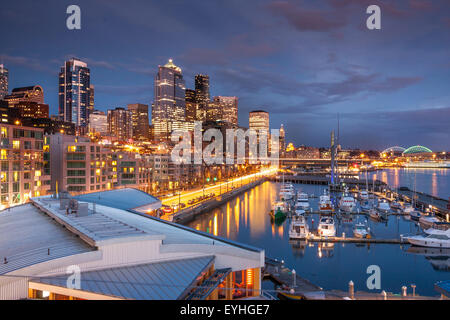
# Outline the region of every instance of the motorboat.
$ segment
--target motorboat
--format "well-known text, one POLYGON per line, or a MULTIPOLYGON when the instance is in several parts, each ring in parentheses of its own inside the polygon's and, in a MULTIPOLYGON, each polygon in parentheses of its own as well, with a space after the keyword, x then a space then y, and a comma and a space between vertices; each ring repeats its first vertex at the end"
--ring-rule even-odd
POLYGON ((411 214, 409 213, 415 210, 415 208, 410 204, 406 204, 408 205, 405 205, 403 209, 403 213, 407 214, 411 214))
POLYGON ((414 245, 425 247, 442 248, 450 248, 450 229, 445 232, 439 233, 434 233, 425 235, 421 235, 402 237, 410 243, 414 245))
POLYGON ((343 196, 341 198, 339 204, 339 208, 345 212, 352 212, 356 206, 356 202, 353 196, 350 195, 346 189, 343 196))
POLYGON ((310 206, 309 201, 308 195, 305 193, 302 192, 298 194, 297 199, 295 206, 297 207, 298 206, 303 209, 305 210, 309 209, 310 206))
POLYGON ((450 223, 444 222, 437 222, 439 223, 434 223, 433 226, 427 229, 423 229, 424 233, 429 234, 446 234, 449 229, 450 231, 450 223), (444 223, 445 227, 443 225, 444 223))
POLYGON ((295 190, 292 184, 283 184, 281 187, 279 195, 282 200, 289 200, 293 199, 295 194, 295 190))
POLYGON ((366 212, 367 212, 374 206, 367 200, 363 201, 360 205, 361 211, 366 212))
POLYGON ((434 216, 426 216, 424 215, 419 218, 419 223, 422 229, 428 229, 432 227, 433 227, 434 224, 437 223, 441 222, 441 220, 434 216))
POLYGON ((364 190, 360 191, 359 195, 360 199, 364 201, 364 200, 368 200, 369 198, 369 194, 367 190, 364 190))
POLYGON ((287 212, 287 207, 285 202, 281 201, 278 201, 273 204, 273 208, 270 213, 271 217, 276 220, 280 220, 286 218, 287 212))
POLYGON ((409 214, 411 218, 411 220, 418 221, 420 220, 420 218, 422 215, 419 211, 415 210, 410 212, 409 213, 409 214))
POLYGON ((319 212, 324 213, 329 213, 333 211, 333 208, 331 200, 329 195, 325 189, 323 195, 320 196, 319 201, 319 212))
POLYGON ((369 210, 369 216, 374 219, 377 220, 387 220, 387 213, 379 211, 374 208, 373 208, 369 210))
POLYGON ((303 206, 299 204, 296 204, 294 207, 294 211, 296 215, 303 215, 307 212, 303 209, 303 206))
POLYGON ((400 203, 396 201, 392 201, 394 202, 391 202, 390 206, 391 208, 396 210, 400 210, 402 207, 400 203))
POLYGON ((336 234, 336 230, 335 223, 333 218, 328 216, 329 217, 322 217, 319 222, 318 228, 318 232, 319 236, 330 237, 334 237, 336 234))
POLYGON ((357 238, 369 238, 370 236, 370 230, 366 223, 358 222, 360 223, 356 223, 354 228, 353 231, 353 235, 357 238))
POLYGON ((391 208, 388 202, 386 201, 382 201, 378 203, 377 210, 383 213, 389 213, 391 210, 391 208))
POLYGON ((294 215, 291 222, 289 230, 289 237, 292 239, 304 239, 308 237, 309 233, 309 227, 307 223, 306 217, 303 215, 294 215))

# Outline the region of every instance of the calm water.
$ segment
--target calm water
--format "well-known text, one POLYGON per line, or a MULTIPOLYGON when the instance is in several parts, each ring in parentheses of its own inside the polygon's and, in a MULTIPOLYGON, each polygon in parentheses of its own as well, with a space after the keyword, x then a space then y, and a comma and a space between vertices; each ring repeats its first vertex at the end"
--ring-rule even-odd
MULTIPOLYGON (((368 176, 369 181, 372 179, 377 179, 382 181, 394 188, 405 186, 413 190, 414 186, 414 179, 416 179, 416 190, 422 192, 430 194, 447 200, 450 196, 450 169, 397 169, 387 169, 373 173, 369 173, 368 176)), ((363 173, 360 177, 364 178, 363 173)))
MULTIPOLYGON (((271 182, 265 182, 222 206, 204 215, 188 225, 194 228, 237 241, 250 244, 265 249, 266 256, 284 260, 287 266, 295 269, 301 276, 326 289, 336 289, 347 290, 349 280, 354 281, 356 290, 369 291, 366 286, 367 275, 366 271, 368 266, 374 264, 381 267, 381 290, 400 293, 402 285, 417 284, 416 292, 423 295, 438 295, 434 290, 434 282, 450 279, 450 252, 440 252, 427 249, 413 249, 408 245, 381 244, 361 245, 347 243, 327 244, 290 241, 288 236, 289 220, 278 226, 271 223, 268 213, 271 208, 271 203, 277 198, 279 185, 271 182)), ((368 222, 374 237, 387 238, 398 238, 400 234, 415 233, 420 230, 414 223, 402 217, 390 216, 388 221, 384 223, 376 222, 369 219, 368 222)), ((300 189, 309 194, 321 195, 324 186, 295 185, 296 189, 300 189)), ((339 222, 336 234, 341 235, 343 231, 348 235, 352 235, 352 226, 339 222)), ((311 230, 317 227, 318 217, 310 214, 307 219, 311 230)), ((317 208, 318 199, 309 199, 312 207, 317 208)), ((367 219, 361 215, 357 219, 367 219)), ((264 287, 268 288, 269 284, 265 282, 264 287)))

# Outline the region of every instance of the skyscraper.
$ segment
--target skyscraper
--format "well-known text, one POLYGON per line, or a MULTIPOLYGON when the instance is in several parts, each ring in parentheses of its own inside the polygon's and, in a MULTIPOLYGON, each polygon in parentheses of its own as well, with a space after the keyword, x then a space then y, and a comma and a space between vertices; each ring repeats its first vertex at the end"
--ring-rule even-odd
POLYGON ((209 101, 210 102, 209 79, 208 75, 197 74, 195 77, 195 90, 196 94, 197 112, 197 120, 201 121, 205 121, 207 116, 207 110, 209 101))
POLYGON ((149 124, 148 105, 142 104, 136 103, 138 104, 129 104, 127 107, 131 113, 132 123, 133 135, 133 139, 142 140, 147 140, 149 137, 149 124))
POLYGON ((64 63, 59 74, 59 115, 62 120, 73 123, 77 126, 86 126, 88 121, 88 111, 90 100, 90 71, 86 63, 75 58, 72 58, 64 63))
POLYGON ((238 126, 238 97, 233 97, 217 96, 213 98, 213 102, 208 105, 207 115, 208 120, 219 121, 225 121, 238 126))
POLYGON ((8 69, 5 68, 3 64, 0 64, 0 100, 4 98, 8 93, 9 75, 8 69))
POLYGON ((98 133, 103 136, 108 134, 108 125, 107 116, 104 112, 96 110, 93 111, 89 113, 89 132, 94 133, 98 133))
POLYGON ((261 110, 254 110, 249 113, 249 128, 252 129, 259 131, 264 130, 268 135, 269 133, 269 113, 265 111, 261 110))
POLYGON ((107 116, 108 126, 108 131, 111 136, 116 137, 119 141, 124 141, 132 138, 133 134, 132 127, 132 122, 131 111, 127 110, 124 108, 117 108, 113 110, 108 110, 107 116))
MULTIPOLYGON (((94 85, 90 84, 89 91, 89 104, 88 106, 89 114, 93 112, 94 110, 94 94, 95 90, 94 85)), ((89 119, 89 116, 88 117, 89 119)))
POLYGON ((190 121, 190 122, 198 120, 197 119, 197 111, 196 94, 195 90, 190 89, 186 89, 185 91, 185 95, 186 115, 186 121, 190 121))
POLYGON ((168 140, 171 132, 175 129, 181 127, 186 118, 185 98, 185 83, 183 79, 181 68, 174 65, 172 59, 169 59, 168 63, 163 66, 159 66, 158 72, 155 78, 154 91, 155 89, 154 98, 155 96, 154 106, 152 109, 152 123, 154 126, 154 131, 155 139, 160 140, 168 140))

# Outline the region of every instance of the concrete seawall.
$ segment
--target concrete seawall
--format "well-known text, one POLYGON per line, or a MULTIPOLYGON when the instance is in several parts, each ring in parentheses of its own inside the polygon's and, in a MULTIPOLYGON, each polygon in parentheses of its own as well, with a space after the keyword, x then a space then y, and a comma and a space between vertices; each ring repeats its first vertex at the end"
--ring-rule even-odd
POLYGON ((254 187, 268 180, 266 178, 262 178, 256 181, 242 186, 233 190, 211 199, 203 202, 195 206, 187 208, 173 215, 173 222, 184 224, 189 222, 193 220, 198 216, 217 207, 218 207, 237 196, 254 187))

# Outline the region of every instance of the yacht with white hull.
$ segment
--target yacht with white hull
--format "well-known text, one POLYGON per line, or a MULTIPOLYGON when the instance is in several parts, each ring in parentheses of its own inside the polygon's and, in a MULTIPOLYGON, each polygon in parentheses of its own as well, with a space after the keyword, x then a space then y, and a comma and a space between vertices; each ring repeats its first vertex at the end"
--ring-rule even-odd
POLYGON ((319 201, 319 212, 324 213, 331 213, 333 210, 333 208, 331 200, 329 195, 325 189, 323 195, 320 196, 319 201))
POLYGON ((334 237, 336 234, 336 230, 335 223, 333 218, 328 216, 329 217, 322 217, 319 222, 318 228, 318 232, 319 236, 330 237, 334 237))
POLYGON ((339 208, 345 212, 352 212, 356 207, 356 202, 353 196, 350 195, 346 189, 344 194, 341 198, 339 204, 339 208))
POLYGON ((309 235, 309 227, 307 223, 306 217, 302 215, 294 215, 290 225, 289 232, 289 237, 292 239, 306 239, 309 235))
POLYGON ((295 206, 297 207, 297 206, 304 210, 306 210, 310 208, 309 199, 307 194, 302 192, 298 194, 296 204, 295 206))
POLYGON ((410 243, 414 245, 425 247, 442 248, 450 248, 450 229, 445 232, 439 233, 434 233, 426 235, 421 235, 402 237, 410 243))

